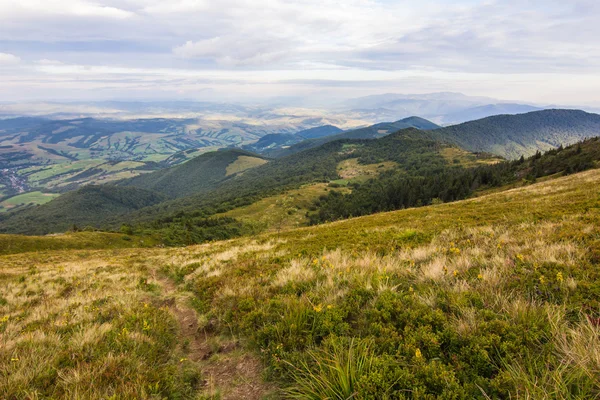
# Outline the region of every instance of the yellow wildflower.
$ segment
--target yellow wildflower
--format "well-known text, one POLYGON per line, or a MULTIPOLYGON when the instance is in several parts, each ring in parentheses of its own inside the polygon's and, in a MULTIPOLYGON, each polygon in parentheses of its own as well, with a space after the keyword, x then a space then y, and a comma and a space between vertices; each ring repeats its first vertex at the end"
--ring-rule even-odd
POLYGON ((415 352, 415 356, 417 359, 421 359, 422 358, 422 354, 421 350, 417 348, 415 352))
POLYGON ((557 281, 561 283, 564 281, 563 275, 562 272, 558 272, 556 276, 557 281))
POLYGON ((321 312, 322 310, 322 305, 320 304, 316 306, 313 306, 313 310, 317 312, 321 312))
POLYGON ((477 277, 480 281, 481 280, 483 279, 483 276, 480 272, 477 277))
POLYGON ((542 274, 539 278, 539 280, 540 284, 544 285, 546 281, 544 274, 543 276, 542 274))
POLYGON ((458 272, 459 271, 455 270, 453 272, 454 277, 457 277, 458 276, 458 272))

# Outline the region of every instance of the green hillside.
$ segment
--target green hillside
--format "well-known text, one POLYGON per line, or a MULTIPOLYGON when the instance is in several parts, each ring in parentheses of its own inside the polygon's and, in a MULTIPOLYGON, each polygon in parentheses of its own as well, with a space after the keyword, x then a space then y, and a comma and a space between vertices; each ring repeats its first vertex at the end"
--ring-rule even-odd
MULTIPOLYGON (((0 233, 12 233, 45 234, 53 232, 64 232, 70 229, 75 225, 81 228, 88 226, 99 226, 104 224, 108 218, 112 218, 165 201, 166 197, 162 194, 142 189, 129 187, 119 187, 108 185, 89 185, 72 192, 67 193, 43 205, 35 206, 16 212, 4 213, 0 215, 0 233)), ((129 222, 123 218, 122 223, 129 222)))
POLYGON ((469 200, 392 212, 311 227, 189 247, 38 252, 1 256, 0 326, 6 345, 0 348, 0 368, 7 372, 0 388, 0 398, 18 398, 26 391, 39 397, 132 398, 240 398, 437 399, 592 399, 600 396, 599 357, 600 230, 600 170, 593 170, 469 200))
MULTIPOLYGON (((196 191, 196 194, 162 202, 146 207, 133 209, 125 216, 119 207, 111 214, 104 213, 95 226, 118 227, 121 223, 150 224, 153 229, 172 229, 182 230, 193 237, 198 222, 198 229, 203 230, 206 223, 205 218, 242 206, 248 205, 262 198, 281 193, 308 183, 334 181, 340 178, 337 168, 340 161, 357 158, 361 164, 373 164, 394 161, 397 168, 405 170, 409 175, 422 174, 426 170, 442 170, 449 164, 442 151, 450 146, 426 138, 420 130, 408 129, 378 140, 341 140, 327 143, 319 147, 286 157, 246 170, 241 174, 227 175, 227 166, 243 154, 247 157, 247 153, 234 150, 206 154, 181 165, 126 181, 122 184, 159 191, 172 197, 196 191)), ((31 225, 19 222, 31 219, 39 222, 30 233, 45 232, 57 232, 63 224, 52 224, 54 213, 48 213, 49 208, 61 204, 60 209, 71 216, 70 223, 87 224, 90 218, 84 217, 80 222, 76 222, 79 212, 69 212, 70 204, 77 205, 76 199, 87 192, 75 191, 66 200, 61 197, 45 205, 5 216, 0 222, 0 228, 5 232, 22 232, 31 225)), ((164 235, 173 236, 171 232, 164 235)))
POLYGON ((435 131, 439 138, 450 141, 467 150, 474 152, 489 152, 510 159, 533 155, 538 151, 546 151, 561 145, 566 146, 587 138, 595 137, 600 135, 600 115, 588 113, 576 110, 543 110, 517 115, 499 115, 444 128, 435 131))
POLYGON ((266 152, 269 156, 277 157, 281 157, 303 151, 312 148, 317 147, 332 141, 344 139, 371 139, 380 138, 397 131, 405 129, 415 128, 421 130, 433 130, 441 127, 420 117, 410 117, 391 123, 380 123, 367 127, 337 134, 325 136, 303 141, 288 148, 275 147, 266 152))
MULTIPOLYGON (((351 193, 343 194, 336 192, 331 192, 319 199, 313 208, 319 211, 310 216, 313 223, 319 223, 380 212, 444 202, 450 202, 466 198, 485 189, 528 184, 540 178, 567 175, 597 167, 600 162, 600 138, 596 137, 565 148, 561 146, 544 154, 538 153, 531 157, 509 162, 503 162, 488 164, 484 162, 471 168, 449 168, 425 171, 421 174, 410 175, 401 170, 391 170, 380 176, 355 187, 351 193)), ((453 160, 460 165, 460 159, 453 160)))
POLYGON ((202 154, 182 164, 122 181, 117 183, 120 186, 127 186, 160 192, 171 198, 183 197, 207 191, 214 188, 225 179, 229 179, 251 168, 265 163, 266 161, 263 157, 241 150, 232 149, 202 154))
POLYGON ((331 125, 327 125, 300 131, 294 134, 269 134, 262 137, 256 142, 248 145, 243 146, 244 149, 263 154, 267 154, 275 152, 306 140, 326 137, 335 135, 343 132, 343 130, 331 125))
MULTIPOLYGON (((138 185, 145 197, 148 189, 161 190, 166 196, 132 206, 123 206, 108 198, 106 207, 99 207, 95 217, 89 217, 83 207, 94 197, 94 204, 102 204, 104 194, 76 191, 42 206, 4 215, 0 221, 2 233, 38 233, 61 232, 73 224, 115 229, 125 223, 134 225, 139 232, 154 232, 162 236, 166 244, 188 244, 242 235, 278 225, 262 214, 261 222, 245 218, 212 218, 217 215, 243 215, 243 213, 223 214, 228 211, 248 206, 271 196, 276 207, 288 197, 285 193, 311 183, 330 183, 330 187, 308 208, 303 204, 289 209, 290 221, 319 223, 377 212, 463 199, 483 190, 509 185, 530 183, 539 178, 559 174, 569 174, 595 167, 600 157, 597 138, 566 149, 562 148, 510 163, 498 163, 498 159, 482 154, 472 154, 435 140, 438 133, 407 129, 375 140, 339 140, 258 166, 263 160, 238 150, 230 150, 202 155, 187 163, 125 182, 138 185), (302 209, 307 218, 296 213, 302 209), (352 178, 359 171, 360 179, 352 178)), ((280 215, 280 211, 273 211, 272 216, 280 215)), ((104 192, 116 190, 108 186, 104 192)))
POLYGON ((161 242, 155 238, 150 236, 128 235, 121 233, 95 232, 89 231, 81 231, 43 236, 35 236, 13 235, 0 234, 0 255, 14 254, 32 252, 43 252, 59 250, 85 250, 131 248, 153 247, 157 245, 161 242))
POLYGON ((449 164, 441 151, 449 146, 427 138, 418 129, 408 129, 378 140, 340 140, 272 161, 259 167, 248 170, 241 176, 223 182, 213 190, 187 197, 165 202, 132 214, 133 220, 150 221, 183 212, 193 215, 211 215, 216 212, 224 212, 237 207, 249 204, 261 198, 313 182, 329 182, 339 179, 337 167, 340 161, 357 157, 362 164, 371 164, 392 161, 397 162, 397 168, 406 170, 410 174, 417 174, 427 170, 443 169, 449 164))

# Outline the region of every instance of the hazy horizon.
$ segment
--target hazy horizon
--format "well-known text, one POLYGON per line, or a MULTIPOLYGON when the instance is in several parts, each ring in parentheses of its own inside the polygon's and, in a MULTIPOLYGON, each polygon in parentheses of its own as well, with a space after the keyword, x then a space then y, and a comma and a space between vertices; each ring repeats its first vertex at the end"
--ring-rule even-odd
POLYGON ((600 36, 600 27, 595 22, 600 14, 600 4, 592 0, 558 1, 431 0, 402 2, 386 0, 350 0, 346 2, 305 0, 291 1, 273 0, 268 2, 184 0, 165 2, 154 0, 19 0, 0 0, 0 76, 4 83, 0 89, 0 101, 176 100, 236 102, 261 101, 281 97, 296 98, 316 103, 383 93, 412 93, 457 92, 531 104, 552 104, 600 107, 600 45, 594 38, 600 36))

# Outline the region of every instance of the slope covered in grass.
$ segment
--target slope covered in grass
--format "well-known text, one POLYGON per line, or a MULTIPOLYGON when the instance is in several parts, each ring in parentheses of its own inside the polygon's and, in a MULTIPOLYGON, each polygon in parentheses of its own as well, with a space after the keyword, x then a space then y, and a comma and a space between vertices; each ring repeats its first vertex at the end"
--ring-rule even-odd
POLYGON ((104 249, 131 248, 151 247, 160 243, 157 239, 149 236, 133 236, 120 233, 94 232, 68 232, 70 233, 42 236, 34 236, 10 235, 0 234, 0 255, 57 250, 104 249))
MULTIPOLYGON (((182 381, 196 393, 183 392, 181 399, 196 396, 231 398, 264 384, 243 374, 256 370, 251 357, 260 357, 266 378, 281 389, 269 398, 386 398, 423 399, 594 398, 600 395, 600 333, 596 322, 600 316, 600 170, 593 170, 464 201, 379 214, 324 225, 177 249, 120 250, 85 252, 77 251, 3 256, 1 328, 10 338, 0 362, 10 378, 2 396, 17 396, 21 391, 71 393, 109 365, 120 384, 108 390, 106 380, 96 379, 95 392, 145 398, 149 386, 168 398, 182 381), (166 279, 178 288, 177 305, 190 307, 197 331, 185 355, 211 384, 202 386, 183 370, 171 369, 172 376, 146 374, 146 367, 134 376, 128 370, 142 359, 138 349, 157 349, 145 357, 153 357, 171 346, 153 331, 169 323, 169 317, 135 309, 141 301, 116 302, 115 296, 88 312, 77 294, 110 279, 137 295, 132 282, 150 291, 166 279), (63 363, 47 354, 58 330, 82 318, 94 321, 108 325, 93 335, 85 363, 63 363), (54 313, 55 325, 34 311, 46 303, 35 300, 50 296, 72 280, 74 266, 83 271, 98 271, 100 278, 79 278, 66 301, 56 302, 69 310, 54 313), (105 337, 106 346, 132 350, 129 363, 107 362, 97 337, 105 337), (43 380, 25 381, 23 372, 33 368, 57 372, 43 380), (205 361, 193 361, 201 348, 209 348, 205 361), (242 374, 235 385, 221 377, 242 374), (41 343, 36 353, 25 343, 41 343), (79 374, 79 381, 57 378, 79 374), (54 282, 51 287, 38 286, 45 282, 54 282), (125 326, 127 337, 118 339, 125 326), (26 300, 16 293, 30 293, 26 300), (144 331, 144 319, 152 328, 144 331)), ((77 340, 65 341, 56 357, 73 350, 77 340)), ((149 358, 149 364, 162 371, 168 358, 149 358)))
POLYGON ((81 227, 102 225, 109 217, 120 216, 132 211, 153 205, 166 200, 166 196, 159 193, 132 187, 120 187, 105 185, 90 185, 65 194, 45 204, 32 207, 12 213, 3 213, 0 217, 0 233, 13 233, 44 234, 56 232, 64 232, 70 229, 75 225, 81 227))
POLYGON ((206 153, 196 157, 182 164, 119 182, 119 186, 130 186, 162 193, 171 198, 178 198, 208 191, 214 188, 230 176, 241 173, 248 169, 264 164, 266 160, 260 156, 241 150, 231 149, 227 150, 206 153))

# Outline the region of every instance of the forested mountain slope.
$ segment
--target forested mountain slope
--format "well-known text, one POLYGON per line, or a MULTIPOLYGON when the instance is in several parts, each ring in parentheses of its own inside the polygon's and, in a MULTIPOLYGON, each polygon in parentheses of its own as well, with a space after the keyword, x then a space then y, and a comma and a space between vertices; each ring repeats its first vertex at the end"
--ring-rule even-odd
POLYGON ((249 169, 263 164, 267 162, 263 157, 249 152, 234 149, 205 153, 179 165, 118 182, 117 185, 135 187, 162 193, 171 198, 184 197, 213 189, 226 179, 231 179, 249 169))
MULTIPOLYGON (((7 233, 46 234, 52 232, 64 232, 70 229, 75 225, 81 228, 88 226, 102 226, 108 218, 116 218, 132 211, 146 207, 165 201, 167 197, 159 193, 131 187, 119 187, 111 185, 89 185, 63 195, 46 204, 33 207, 13 213, 7 213, 0 216, 0 233, 7 233)), ((122 222, 128 222, 124 216, 122 222)))
MULTIPOLYGON (((269 162, 263 165, 246 170, 243 174, 227 177, 224 168, 231 157, 236 157, 243 153, 236 151, 219 152, 198 157, 199 163, 211 157, 217 157, 220 163, 215 173, 212 164, 206 173, 196 170, 195 160, 167 170, 155 172, 154 179, 150 174, 124 183, 137 185, 144 189, 162 190, 172 196, 193 189, 200 190, 197 194, 166 201, 132 212, 125 217, 119 213, 112 215, 104 215, 101 221, 104 227, 118 227, 122 223, 157 223, 156 227, 190 218, 202 218, 240 206, 250 204, 258 199, 312 182, 329 182, 339 178, 337 168, 340 161, 354 157, 364 164, 374 164, 390 160, 410 175, 421 174, 428 170, 443 170, 448 164, 448 159, 440 152, 450 146, 425 137, 421 130, 407 129, 377 140, 341 140, 328 143, 316 148, 269 162), (203 177, 226 177, 209 191, 207 182, 213 184, 210 180, 193 180, 196 173, 203 177), (185 184, 189 179, 189 189, 185 184)), ((45 221, 44 225, 38 224, 34 232, 56 232, 62 230, 62 224, 52 224, 47 211, 53 202, 44 205, 0 217, 0 229, 4 232, 21 232, 25 229, 34 229, 22 221, 34 220, 45 221)), ((71 199, 75 198, 83 192, 72 192, 71 199)), ((68 204, 63 204, 64 211, 68 212, 68 204)))
POLYGON ((600 136, 600 115, 574 110, 564 110, 556 109, 538 111, 515 115, 499 115, 436 130, 436 134, 440 139, 452 142, 467 150, 475 152, 489 152, 510 159, 533 155, 537 151, 546 151, 561 145, 566 146, 588 138, 600 136))
POLYGON ((377 124, 363 128, 352 130, 334 135, 303 141, 288 148, 276 148, 271 149, 264 154, 274 157, 281 157, 319 146, 332 141, 344 139, 373 139, 380 138, 403 129, 415 128, 421 130, 432 130, 441 127, 427 120, 417 117, 409 117, 398 121, 389 123, 387 122, 377 124))

